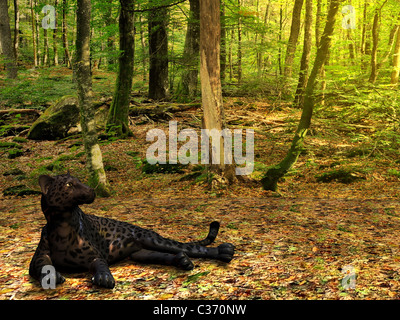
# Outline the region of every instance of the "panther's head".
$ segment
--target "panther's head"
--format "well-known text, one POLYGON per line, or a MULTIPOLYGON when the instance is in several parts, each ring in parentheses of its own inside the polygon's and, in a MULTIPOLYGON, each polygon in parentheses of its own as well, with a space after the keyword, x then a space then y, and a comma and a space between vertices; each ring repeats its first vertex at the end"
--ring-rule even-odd
POLYGON ((72 176, 69 174, 60 175, 56 176, 42 175, 39 178, 39 183, 42 193, 42 210, 45 206, 46 210, 51 209, 53 211, 64 212, 69 210, 82 204, 88 204, 93 202, 96 196, 94 190, 81 182, 78 178, 72 176))

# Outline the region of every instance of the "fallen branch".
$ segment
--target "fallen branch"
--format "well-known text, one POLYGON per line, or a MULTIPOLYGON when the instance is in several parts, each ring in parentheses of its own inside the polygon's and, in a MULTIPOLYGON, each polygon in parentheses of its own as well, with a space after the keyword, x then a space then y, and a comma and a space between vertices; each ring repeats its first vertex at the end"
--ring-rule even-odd
POLYGON ((190 104, 175 104, 157 105, 142 107, 144 106, 137 106, 130 108, 129 115, 134 116, 147 115, 151 117, 163 118, 169 113, 173 113, 180 112, 192 109, 200 108, 202 103, 192 103, 190 104))

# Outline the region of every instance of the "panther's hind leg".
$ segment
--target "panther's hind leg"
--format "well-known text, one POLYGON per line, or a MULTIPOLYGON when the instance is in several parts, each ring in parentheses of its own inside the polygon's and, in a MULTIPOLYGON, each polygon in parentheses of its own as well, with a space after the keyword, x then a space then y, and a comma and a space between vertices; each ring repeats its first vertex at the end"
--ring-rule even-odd
POLYGON ((151 250, 142 249, 138 251, 131 254, 130 257, 133 260, 137 262, 157 264, 168 265, 172 265, 181 269, 186 270, 192 270, 194 266, 190 259, 184 252, 180 252, 176 254, 153 251, 151 250))

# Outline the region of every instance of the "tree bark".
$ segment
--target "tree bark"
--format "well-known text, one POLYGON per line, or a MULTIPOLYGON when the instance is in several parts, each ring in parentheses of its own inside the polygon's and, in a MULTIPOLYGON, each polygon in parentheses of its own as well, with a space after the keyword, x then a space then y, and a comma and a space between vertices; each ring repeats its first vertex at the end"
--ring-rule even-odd
POLYGON ((62 17, 62 39, 64 51, 64 64, 68 67, 72 66, 71 65, 71 59, 70 55, 69 48, 67 33, 68 32, 66 16, 67 14, 67 7, 68 5, 67 0, 63 0, 62 17))
POLYGON ((110 107, 107 123, 107 128, 108 132, 115 132, 117 136, 122 137, 131 136, 132 134, 129 128, 129 119, 128 121, 131 90, 132 86, 134 62, 134 13, 133 15, 134 3, 132 0, 120 0, 121 8, 119 18, 119 23, 120 49, 121 53, 119 59, 118 72, 115 91, 112 103, 110 107))
POLYGON ((183 56, 183 71, 181 80, 178 86, 177 95, 181 96, 185 96, 191 99, 195 97, 197 93, 199 69, 199 48, 200 26, 199 19, 200 21, 200 7, 199 0, 190 0, 190 14, 188 22, 183 56))
POLYGON ((373 46, 372 44, 371 61, 371 73, 369 78, 369 82, 374 83, 375 83, 377 76, 377 52, 379 37, 379 10, 377 9, 374 15, 373 25, 372 30, 372 40, 373 46))
POLYGON ((304 91, 306 87, 308 79, 309 60, 311 52, 312 40, 312 0, 306 0, 306 10, 305 19, 304 36, 304 40, 303 51, 301 61, 298 84, 297 89, 295 95, 295 106, 302 107, 304 100, 304 91))
MULTIPOLYGON (((241 13, 239 13, 238 16, 238 22, 237 26, 238 30, 238 42, 237 61, 237 75, 238 83, 240 84, 242 80, 242 22, 241 13)), ((238 0, 238 5, 240 11, 241 5, 241 0, 238 0)))
POLYGON ((4 55, 5 65, 7 73, 7 78, 13 79, 17 77, 17 70, 13 44, 11 36, 10 22, 9 20, 7 0, 0 0, 0 41, 2 45, 3 55, 4 55))
POLYGON ((90 61, 90 31, 91 9, 91 0, 77 0, 77 25, 76 48, 76 56, 75 63, 78 97, 81 116, 81 123, 84 145, 86 156, 86 164, 89 175, 89 179, 88 184, 95 189, 97 195, 102 196, 109 196, 110 192, 103 165, 102 154, 98 143, 94 116, 92 83, 90 61))
POLYGON ((167 34, 168 12, 168 8, 161 8, 150 11, 148 21, 149 29, 149 53, 150 57, 149 80, 149 98, 156 100, 163 100, 167 98, 169 89, 168 84, 168 39, 167 34))
POLYGON ((15 61, 18 61, 19 53, 19 44, 20 20, 20 12, 18 2, 18 0, 14 0, 14 27, 15 25, 14 32, 14 51, 15 61))
POLYGON ((32 35, 33 45, 33 50, 34 58, 33 56, 34 62, 34 66, 38 66, 38 56, 37 49, 38 43, 37 45, 36 28, 36 22, 35 15, 33 7, 33 0, 30 0, 30 4, 31 22, 32 35))
POLYGON ((398 25, 397 34, 394 52, 393 55, 393 62, 392 67, 393 67, 391 75, 391 84, 397 84, 399 79, 400 67, 400 25, 398 25))
MULTIPOLYGON (((220 55, 220 2, 213 0, 200 0, 200 74, 202 95, 203 115, 203 129, 217 129, 220 133, 225 127, 224 114, 220 73, 220 63, 219 59, 220 55)), ((221 134, 220 139, 220 146, 219 159, 215 159, 217 163, 208 165, 209 170, 214 173, 223 177, 229 184, 235 180, 235 169, 233 164, 226 164, 224 152, 222 152, 224 144, 224 140, 221 134)), ((213 159, 210 155, 209 159, 213 159)))
POLYGON ((303 2, 303 0, 295 0, 293 9, 292 18, 291 30, 287 48, 285 60, 284 75, 286 79, 290 78, 292 74, 292 67, 300 31, 301 17, 301 13, 303 2))
POLYGON ((57 10, 58 0, 55 0, 54 4, 56 11, 55 9, 56 28, 54 29, 53 30, 53 46, 54 60, 54 64, 56 67, 59 63, 58 58, 57 39, 57 24, 58 19, 57 14, 57 10))
POLYGON ((387 0, 385 0, 379 8, 376 8, 374 16, 372 31, 372 41, 371 64, 371 73, 369 78, 369 82, 374 83, 376 82, 378 71, 378 67, 377 55, 379 39, 379 21, 381 13, 382 7, 386 4, 387 0))
POLYGON ((314 91, 317 83, 317 79, 327 58, 335 23, 337 11, 342 0, 331 0, 330 3, 327 19, 324 31, 320 41, 320 45, 317 50, 315 61, 309 78, 305 92, 305 96, 303 110, 299 124, 292 142, 292 144, 285 158, 278 164, 269 169, 261 181, 264 189, 269 190, 276 191, 278 187, 277 184, 280 178, 281 178, 290 170, 297 160, 303 147, 303 142, 311 123, 311 120, 314 107, 314 91))

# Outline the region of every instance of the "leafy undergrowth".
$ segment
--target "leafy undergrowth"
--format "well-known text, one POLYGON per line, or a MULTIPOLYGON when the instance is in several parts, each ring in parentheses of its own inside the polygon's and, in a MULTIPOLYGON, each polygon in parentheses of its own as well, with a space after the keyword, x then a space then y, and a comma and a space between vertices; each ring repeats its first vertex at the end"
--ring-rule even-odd
MULTIPOLYGON (((400 299, 400 257, 398 240, 400 236, 400 185, 398 136, 394 132, 394 123, 383 119, 361 118, 356 123, 333 117, 335 106, 327 111, 316 113, 304 150, 293 170, 279 184, 280 194, 263 191, 258 181, 270 166, 281 160, 289 146, 301 112, 283 103, 241 98, 225 98, 226 118, 229 128, 255 128, 255 166, 250 180, 211 190, 204 175, 198 174, 198 166, 183 166, 177 170, 163 169, 163 173, 153 172, 146 164, 146 151, 152 142, 146 141, 146 133, 153 128, 168 130, 168 118, 154 122, 151 117, 141 116, 131 118, 131 128, 135 136, 124 140, 104 137, 100 142, 108 178, 114 191, 110 198, 98 198, 93 204, 82 207, 85 212, 127 221, 156 231, 165 236, 182 241, 191 241, 205 237, 210 222, 217 219, 222 224, 215 245, 231 241, 238 251, 230 264, 193 258, 196 268, 188 273, 164 266, 146 265, 125 261, 110 267, 117 283, 113 291, 92 286, 89 273, 67 274, 65 283, 52 290, 44 290, 28 276, 28 266, 38 242, 45 220, 40 208, 37 179, 40 174, 59 174, 68 171, 86 182, 85 158, 79 134, 60 141, 32 141, 24 139, 23 132, 19 137, 3 136, 0 141, 0 299, 400 299), (356 288, 344 288, 342 282, 349 268, 355 272, 356 288)), ((178 121, 178 130, 189 128, 200 129, 201 110, 195 108, 170 115, 171 119, 178 121)), ((30 124, 33 120, 24 115, 11 115, 4 120, 4 125, 30 124)), ((22 105, 26 108, 31 105, 25 101, 22 105)), ((0 135, 7 132, 0 127, 0 135)))

